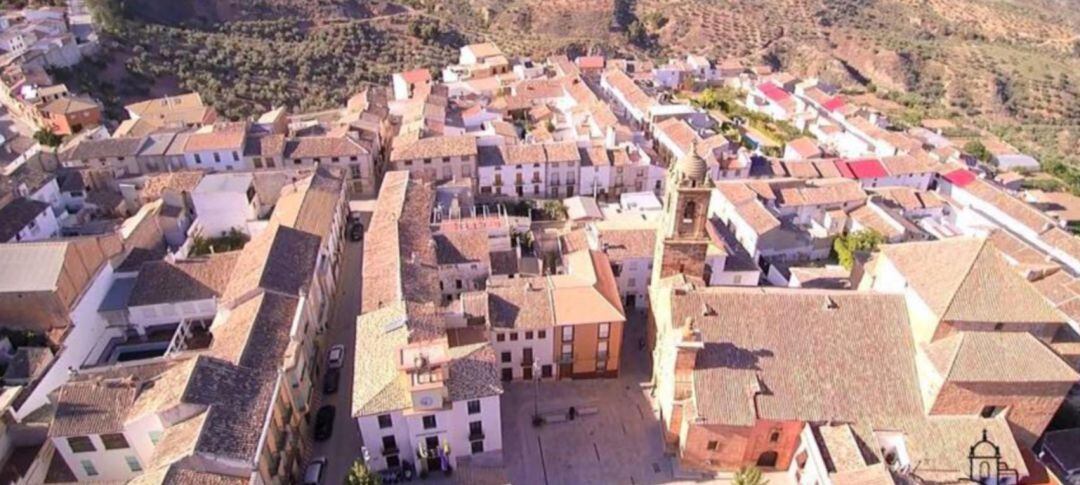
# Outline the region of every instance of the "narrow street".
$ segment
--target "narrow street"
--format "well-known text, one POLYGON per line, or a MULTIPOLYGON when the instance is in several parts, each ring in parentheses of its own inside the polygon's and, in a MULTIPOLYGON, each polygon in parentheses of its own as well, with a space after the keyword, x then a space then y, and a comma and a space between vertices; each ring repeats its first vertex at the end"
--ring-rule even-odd
MULTIPOLYGON (((329 440, 315 444, 313 457, 328 457, 328 468, 322 483, 327 484, 341 484, 348 469, 360 454, 361 440, 355 423, 351 418, 351 401, 353 382, 355 326, 360 307, 363 242, 350 242, 346 238, 338 292, 335 299, 324 347, 328 349, 334 345, 341 344, 345 346, 345 361, 341 374, 338 391, 329 397, 322 394, 322 375, 317 385, 317 397, 312 412, 313 416, 322 405, 330 404, 336 408, 333 433, 329 440)), ((319 357, 325 363, 325 354, 319 357)))

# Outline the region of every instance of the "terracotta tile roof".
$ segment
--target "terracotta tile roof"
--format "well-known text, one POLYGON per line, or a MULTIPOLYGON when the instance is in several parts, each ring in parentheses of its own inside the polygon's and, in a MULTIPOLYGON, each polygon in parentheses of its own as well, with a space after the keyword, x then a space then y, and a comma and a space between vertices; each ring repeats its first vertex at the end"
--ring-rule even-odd
POLYGON ((677 147, 685 152, 688 152, 693 143, 702 141, 695 131, 683 120, 676 118, 670 118, 658 124, 655 128, 662 133, 674 143, 677 147))
POLYGON ((177 172, 165 173, 151 175, 146 180, 140 193, 140 197, 144 200, 152 201, 161 198, 165 192, 186 192, 191 193, 198 185, 201 181, 205 173, 201 171, 181 171, 177 172))
POLYGON ((750 289, 712 287, 670 294, 670 314, 660 317, 678 326, 691 324, 701 332, 704 348, 698 352, 693 376, 698 418, 709 424, 751 426, 757 419, 849 422, 867 420, 878 422, 898 416, 922 416, 923 410, 914 361, 914 352, 905 303, 901 296, 837 291, 750 289), (876 366, 866 366, 863 356, 874 355, 876 366))
POLYGON ((352 403, 352 416, 376 414, 411 407, 411 398, 408 388, 407 376, 398 369, 398 350, 409 342, 409 332, 405 324, 407 316, 404 302, 399 300, 374 310, 365 312, 358 318, 354 355, 364 355, 364 359, 355 359, 355 366, 352 403))
POLYGON ((59 388, 55 403, 55 411, 48 431, 49 437, 62 437, 119 432, 122 428, 136 399, 144 388, 141 382, 160 374, 175 364, 171 362, 158 362, 129 368, 114 368, 96 372, 81 374, 59 388))
POLYGON ((1024 332, 960 332, 927 345, 926 352, 937 371, 946 381, 961 382, 992 382, 1009 383, 1032 382, 1076 382, 1080 375, 1048 347, 1031 334, 1024 332))
POLYGON ((604 251, 612 261, 618 262, 633 258, 653 258, 656 241, 655 230, 643 229, 629 230, 600 230, 600 241, 604 251))
POLYGON ((469 231, 452 231, 440 233, 433 236, 436 246, 438 265, 452 265, 472 263, 477 263, 490 266, 488 235, 486 231, 480 230, 473 230, 469 231))
POLYGON ((878 159, 863 159, 861 160, 836 161, 837 167, 846 178, 852 178, 860 180, 875 178, 883 178, 888 176, 886 169, 878 159))
POLYGON ((781 188, 779 192, 780 207, 831 205, 854 203, 864 201, 868 198, 860 184, 850 181, 835 180, 830 182, 800 187, 781 188))
POLYGON ((571 141, 569 142, 548 143, 543 145, 547 161, 555 163, 576 162, 581 161, 576 142, 571 141))
POLYGON ((504 146, 500 150, 504 152, 504 159, 507 164, 539 164, 547 161, 545 148, 543 144, 521 144, 504 146))
POLYGON ((469 49, 476 58, 481 59, 488 57, 498 56, 502 55, 502 51, 493 43, 489 42, 472 44, 463 47, 462 50, 469 49))
POLYGON ((551 296, 544 278, 532 278, 516 279, 490 286, 487 291, 487 323, 494 328, 509 328, 526 330, 551 328, 555 325, 554 312, 551 303, 551 296))
POLYGON ((933 173, 932 168, 914 157, 906 155, 900 155, 902 156, 885 157, 880 160, 880 162, 888 173, 893 176, 920 174, 929 174, 933 173))
POLYGON ((267 228, 253 238, 241 251, 233 269, 233 273, 221 299, 225 302, 234 302, 260 289, 298 296, 306 292, 315 271, 316 261, 321 241, 318 236, 272 222, 267 228))
POLYGON ((779 221, 758 199, 758 194, 750 184, 737 182, 716 184, 720 194, 731 203, 739 217, 751 227, 759 236, 781 226, 779 221))
POLYGON ((135 285, 127 301, 128 306, 154 305, 164 303, 185 302, 218 298, 223 294, 231 278, 240 251, 234 251, 172 262, 164 261, 156 261, 143 264, 136 279, 135 285))
POLYGON ((1054 227, 1041 234, 1041 238, 1049 244, 1053 246, 1057 249, 1074 258, 1080 260, 1080 239, 1060 227, 1054 227))
POLYGON ((244 146, 244 156, 275 158, 280 158, 284 156, 286 143, 284 134, 269 134, 267 135, 252 137, 247 137, 244 146))
POLYGON ((92 99, 84 97, 74 96, 64 97, 52 101, 41 108, 42 112, 50 114, 58 114, 65 115, 95 109, 100 109, 99 105, 92 99))
POLYGON ((438 298, 437 255, 429 224, 429 220, 434 201, 434 194, 430 187, 410 180, 408 172, 396 171, 387 173, 383 181, 368 230, 364 251, 362 313, 371 312, 386 305, 404 301, 423 302, 434 301, 438 298))
POLYGON ((801 179, 807 179, 820 178, 821 176, 816 167, 815 164, 804 161, 790 162, 792 161, 779 162, 788 176, 801 179))
POLYGON ((821 150, 814 139, 807 137, 801 137, 790 141, 787 143, 787 147, 789 147, 797 153, 801 158, 813 158, 821 155, 821 150))
POLYGON ((842 175, 836 164, 830 161, 823 160, 821 161, 817 161, 811 162, 819 172, 823 178, 834 178, 841 177, 842 175))
POLYGON ((290 341, 290 331, 299 303, 298 298, 274 293, 262 292, 257 296, 253 297, 229 311, 227 319, 213 328, 214 336, 211 352, 213 356, 242 367, 252 369, 260 380, 272 380, 276 378, 277 371, 283 364, 283 358, 290 341))
POLYGON ((448 393, 448 398, 452 401, 463 401, 502 394, 503 390, 499 370, 496 352, 488 342, 484 342, 450 347, 449 352, 450 361, 449 368, 449 378, 446 384, 448 393))
POLYGON ((1003 255, 1010 259, 1013 264, 1023 267, 1030 268, 1057 268, 1057 265, 1051 262, 1048 257, 1025 242, 1017 238, 1006 231, 998 229, 990 232, 988 236, 988 241, 1003 255))
POLYGON ((210 132, 196 132, 189 135, 184 146, 184 151, 189 152, 230 150, 242 152, 246 138, 246 123, 233 123, 227 124, 215 125, 210 132))
POLYGON ((609 152, 601 145, 591 145, 587 147, 579 149, 581 164, 583 167, 588 166, 610 166, 611 162, 608 156, 609 152))
POLYGON ((908 187, 901 187, 880 187, 870 189, 871 191, 897 207, 906 211, 917 210, 941 207, 945 205, 944 201, 936 192, 928 191, 921 191, 908 187))
POLYGON ((343 179, 323 167, 318 167, 311 175, 297 182, 283 186, 271 216, 270 221, 315 235, 324 241, 337 235, 331 233, 334 220, 339 214, 343 203, 343 179))
POLYGON ((604 76, 607 83, 614 89, 621 93, 624 99, 642 113, 647 115, 650 109, 658 103, 652 97, 647 94, 623 71, 615 68, 610 68, 605 71, 604 76))
POLYGON ((130 112, 143 119, 163 125, 172 123, 195 124, 200 124, 208 121, 213 109, 204 105, 198 93, 191 93, 183 95, 172 96, 144 101, 124 106, 130 112))
POLYGON ((475 138, 470 135, 453 135, 451 136, 439 136, 421 139, 402 145, 395 143, 390 155, 391 161, 415 160, 429 158, 456 157, 477 156, 477 147, 475 138))
POLYGON ((80 142, 68 153, 67 158, 71 160, 78 160, 82 161, 106 158, 132 157, 137 155, 149 138, 143 137, 138 138, 111 138, 99 140, 84 140, 80 142))
POLYGON ((323 137, 301 137, 288 140, 285 144, 284 157, 289 159, 304 158, 327 158, 360 156, 368 154, 368 150, 349 136, 333 137, 325 136, 323 137))
POLYGON ((574 61, 579 68, 586 69, 603 69, 606 61, 605 56, 579 56, 574 61))
POLYGON ((986 238, 958 237, 947 240, 886 245, 882 249, 882 254, 903 276, 914 292, 925 302, 938 318, 944 321, 1031 323, 1063 322, 1062 317, 1045 300, 1033 286, 1017 273, 986 238))
POLYGON ((248 483, 248 479, 186 469, 177 464, 152 470, 136 477, 129 482, 130 485, 242 485, 248 483))
POLYGON ((880 213, 869 204, 865 204, 848 212, 849 217, 863 227, 871 229, 886 238, 886 240, 894 240, 904 235, 904 229, 900 224, 884 214, 880 213))
POLYGON ((590 250, 571 253, 563 257, 567 263, 567 273, 548 277, 551 286, 555 320, 560 325, 566 325, 626 321, 625 313, 608 257, 603 252, 590 250))

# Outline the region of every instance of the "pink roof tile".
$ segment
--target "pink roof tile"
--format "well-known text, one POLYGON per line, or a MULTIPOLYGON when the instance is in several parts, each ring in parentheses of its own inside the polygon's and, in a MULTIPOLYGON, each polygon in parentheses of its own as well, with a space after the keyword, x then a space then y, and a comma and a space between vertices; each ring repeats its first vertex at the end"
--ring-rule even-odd
POLYGON ((842 163, 847 167, 846 173, 841 167, 841 171, 843 172, 846 178, 850 172, 850 178, 854 178, 860 180, 874 178, 883 178, 888 176, 888 173, 880 161, 876 159, 862 159, 860 160, 854 160, 837 162, 838 169, 842 163))
POLYGON ((790 98, 790 94, 774 84, 770 82, 759 84, 758 88, 763 94, 771 100, 778 103, 784 102, 790 98))
POLYGON ((964 169, 958 169, 944 174, 943 177, 952 184, 959 187, 963 187, 973 182, 976 178, 975 174, 968 170, 964 169))
POLYGON ((835 96, 823 104, 823 108, 831 112, 834 112, 844 107, 846 102, 839 96, 835 96))

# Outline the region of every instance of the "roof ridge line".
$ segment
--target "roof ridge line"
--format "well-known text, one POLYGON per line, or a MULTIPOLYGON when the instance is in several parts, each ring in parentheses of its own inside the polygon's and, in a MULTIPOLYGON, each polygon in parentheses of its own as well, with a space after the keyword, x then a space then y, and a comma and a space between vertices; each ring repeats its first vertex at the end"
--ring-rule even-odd
POLYGON ((944 377, 944 381, 949 381, 955 368, 955 363, 961 352, 962 347, 966 344, 967 337, 966 332, 962 331, 956 334, 959 342, 954 350, 953 350, 948 362, 947 372, 944 377))
POLYGON ((949 313, 955 303, 959 290, 969 278, 977 262, 983 251, 984 251, 989 240, 987 237, 981 237, 982 242, 964 273, 962 278, 959 279, 959 284, 953 290, 950 296, 949 301, 939 318, 942 318, 949 313))

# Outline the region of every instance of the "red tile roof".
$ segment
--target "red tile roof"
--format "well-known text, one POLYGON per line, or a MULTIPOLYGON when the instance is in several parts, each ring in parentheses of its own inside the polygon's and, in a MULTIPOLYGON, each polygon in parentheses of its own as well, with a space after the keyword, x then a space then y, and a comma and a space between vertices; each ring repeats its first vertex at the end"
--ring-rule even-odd
POLYGON ((406 71, 401 73, 401 77, 407 82, 411 84, 415 84, 427 82, 432 80, 431 72, 426 69, 413 69, 415 70, 406 71))
POLYGON ((835 96, 823 104, 823 108, 831 112, 833 112, 844 107, 845 103, 843 99, 839 96, 835 96))
POLYGON ((874 178, 883 178, 888 176, 888 173, 880 161, 876 159, 860 159, 862 160, 838 161, 836 163, 837 167, 846 178, 852 178, 860 180, 874 178))
POLYGON ((943 177, 951 183, 959 187, 963 187, 973 182, 976 178, 975 174, 968 170, 964 169, 958 169, 944 174, 943 177))
POLYGON ((790 98, 790 94, 774 84, 770 82, 759 84, 758 89, 767 97, 773 101, 778 103, 783 102, 790 98))
POLYGON ((575 61, 580 68, 585 69, 603 69, 605 65, 605 57, 601 56, 583 56, 577 58, 575 61))

